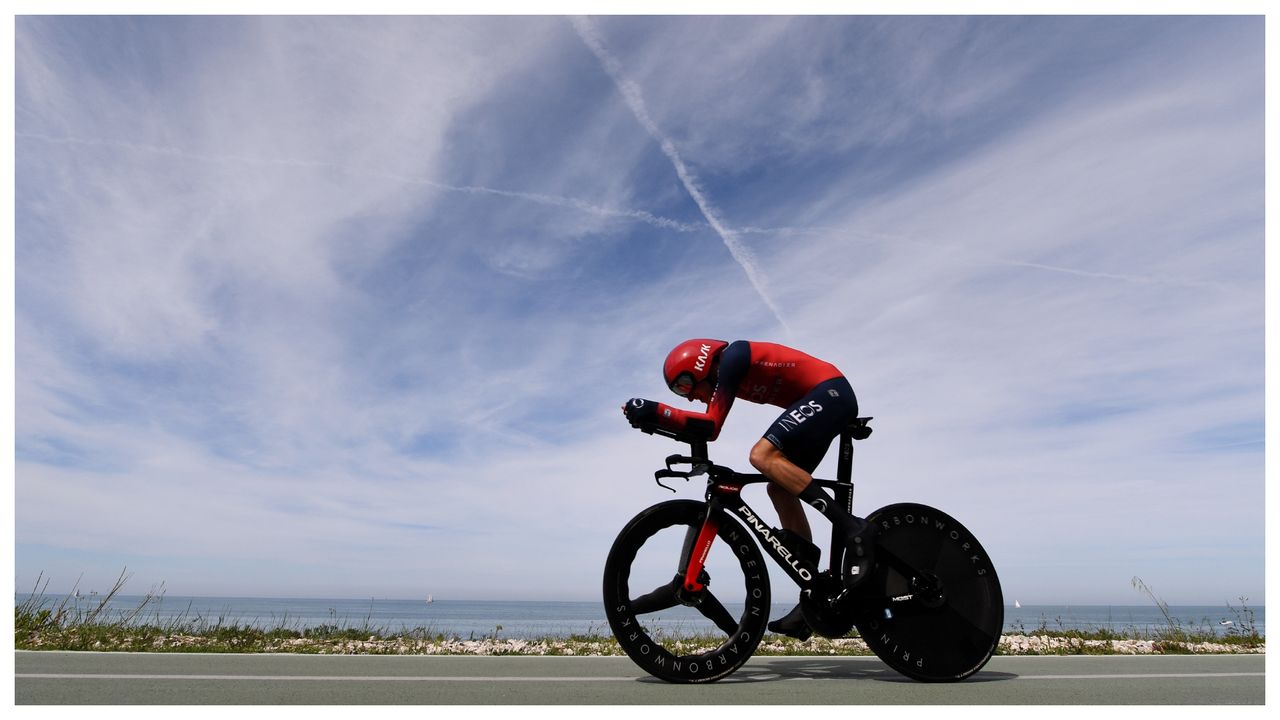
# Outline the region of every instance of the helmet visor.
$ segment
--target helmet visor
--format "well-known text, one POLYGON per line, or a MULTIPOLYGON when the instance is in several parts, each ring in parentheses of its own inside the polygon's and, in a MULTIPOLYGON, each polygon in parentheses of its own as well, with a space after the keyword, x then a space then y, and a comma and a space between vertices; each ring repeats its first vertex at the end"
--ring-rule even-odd
POLYGON ((671 382, 670 389, 676 394, 683 397, 688 397, 693 391, 695 384, 693 376, 689 373, 681 373, 671 382))

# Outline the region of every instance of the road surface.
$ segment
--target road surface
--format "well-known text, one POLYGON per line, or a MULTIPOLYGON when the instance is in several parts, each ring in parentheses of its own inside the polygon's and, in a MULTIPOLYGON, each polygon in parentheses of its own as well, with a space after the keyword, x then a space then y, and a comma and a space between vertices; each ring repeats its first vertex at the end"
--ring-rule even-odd
POLYGON ((1264 700, 1264 655, 995 657, 979 674, 958 684, 922 684, 902 677, 873 657, 756 657, 730 678, 710 685, 674 685, 651 679, 624 657, 341 656, 17 651, 15 655, 15 698, 17 704, 515 704, 527 705, 734 704, 1032 704, 1262 704, 1264 700))

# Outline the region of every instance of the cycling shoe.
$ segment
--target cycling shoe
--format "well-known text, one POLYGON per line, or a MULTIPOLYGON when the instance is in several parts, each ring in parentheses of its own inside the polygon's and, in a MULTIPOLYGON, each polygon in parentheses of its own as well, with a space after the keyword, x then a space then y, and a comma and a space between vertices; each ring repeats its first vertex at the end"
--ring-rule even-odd
POLYGON ((797 605, 788 614, 777 620, 768 623, 768 629, 772 632, 789 636, 802 641, 809 639, 814 633, 804 618, 801 606, 797 605))

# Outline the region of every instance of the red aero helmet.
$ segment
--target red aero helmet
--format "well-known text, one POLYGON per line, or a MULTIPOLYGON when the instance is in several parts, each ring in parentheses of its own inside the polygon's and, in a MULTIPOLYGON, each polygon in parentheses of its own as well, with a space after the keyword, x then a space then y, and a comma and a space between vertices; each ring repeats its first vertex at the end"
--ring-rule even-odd
POLYGON ((678 395, 688 396, 696 385, 708 377, 714 359, 718 352, 729 344, 725 341, 710 339, 690 339, 676 346, 668 355, 664 364, 663 375, 668 387, 678 395))

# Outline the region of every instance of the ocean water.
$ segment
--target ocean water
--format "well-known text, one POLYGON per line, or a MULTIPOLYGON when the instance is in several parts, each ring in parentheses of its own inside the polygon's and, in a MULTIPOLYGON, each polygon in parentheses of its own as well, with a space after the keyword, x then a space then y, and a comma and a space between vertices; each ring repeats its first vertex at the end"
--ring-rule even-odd
MULTIPOLYGON (((1026 605, 1019 608, 1005 606, 1005 632, 1033 631, 1040 628, 1055 630, 1109 630, 1119 633, 1131 632, 1148 633, 1168 628, 1170 621, 1155 605, 1139 606, 1119 606, 1077 605, 1055 606, 1026 605)), ((1248 607, 1252 618, 1233 602, 1234 611, 1226 605, 1212 606, 1172 606, 1168 608, 1170 618, 1185 631, 1209 631, 1223 636, 1233 629, 1239 632, 1250 620, 1260 636, 1265 634, 1265 607, 1248 607)))
MULTIPOLYGON (((550 602, 364 599, 244 598, 187 597, 165 596, 146 605, 133 621, 154 624, 185 623, 235 625, 301 630, 323 626, 377 631, 384 634, 422 630, 428 634, 466 639, 492 637, 515 639, 610 634, 601 602, 550 602)), ((1147 633, 1163 629, 1169 623, 1155 605, 1138 606, 1052 605, 1005 607, 1005 632, 1030 632, 1042 627, 1054 630, 1100 630, 1147 633)), ((1248 619, 1225 606, 1170 606, 1170 614, 1184 629, 1211 631, 1223 635, 1248 619)), ((645 618, 651 630, 659 629, 676 635, 712 631, 714 627, 692 609, 680 607, 645 618)), ((113 621, 122 619, 142 605, 143 597, 117 595, 104 610, 106 619, 113 621)), ((86 612, 97 605, 97 597, 67 598, 68 606, 86 612)), ((1265 634, 1263 607, 1250 607, 1258 634, 1265 634)), ((62 602, 65 596, 50 595, 44 597, 46 608, 62 602)), ((774 604, 774 618, 790 610, 789 602, 786 607, 774 604)), ((28 595, 18 594, 15 603, 23 603, 28 595)))

